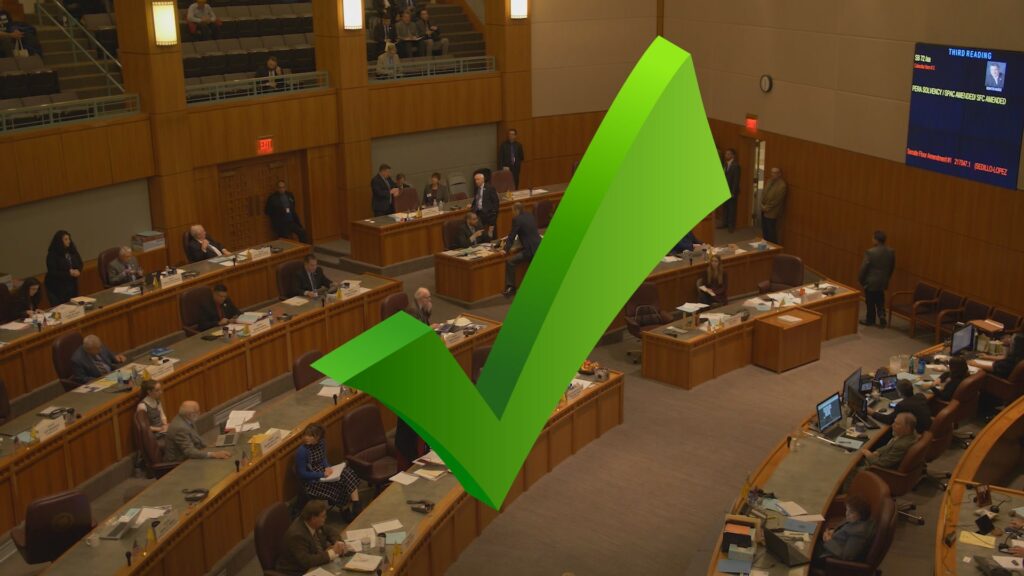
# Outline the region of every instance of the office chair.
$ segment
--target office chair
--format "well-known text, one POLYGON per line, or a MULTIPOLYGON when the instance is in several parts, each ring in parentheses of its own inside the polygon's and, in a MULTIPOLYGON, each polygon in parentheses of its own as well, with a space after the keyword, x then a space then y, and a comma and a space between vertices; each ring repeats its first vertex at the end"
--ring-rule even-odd
POLYGON ((419 191, 414 188, 403 188, 394 199, 394 208, 396 212, 415 212, 419 206, 419 191))
POLYGON ((92 518, 90 503, 85 495, 79 491, 71 490, 44 497, 31 502, 26 509, 25 522, 12 529, 11 537, 16 547, 26 563, 33 564, 52 562, 64 553, 95 527, 92 518))
POLYGON ((404 310, 409 307, 409 301, 407 295, 403 292, 388 295, 380 304, 380 311, 381 321, 385 320, 396 313, 404 310))
POLYGON ((145 412, 136 410, 133 417, 133 436, 137 449, 140 453, 143 466, 149 478, 159 478, 177 466, 178 462, 164 462, 164 450, 151 430, 148 418, 145 412))
POLYGON ((542 230, 548 228, 553 217, 554 209, 554 204, 549 200, 543 200, 537 204, 534 210, 534 214, 537 222, 538 228, 542 230))
POLYGON ((52 344, 52 359, 55 371, 62 386, 67 393, 78 387, 81 384, 73 379, 72 355, 82 346, 83 338, 80 332, 75 331, 63 334, 54 340, 52 344))
POLYGON ((198 286, 187 289, 179 295, 179 312, 182 330, 185 332, 186 337, 195 335, 201 333, 199 328, 201 311, 205 303, 210 309, 215 308, 212 290, 209 286, 198 286))
MULTIPOLYGON (((625 305, 623 312, 628 332, 641 341, 644 332, 657 326, 666 324, 672 321, 672 313, 660 310, 656 284, 650 282, 643 282, 625 305)), ((627 357, 632 358, 634 364, 639 363, 641 359, 642 349, 627 350, 627 357)))
POLYGON ((371 403, 359 407, 344 415, 342 423, 342 431, 347 463, 360 478, 374 486, 378 493, 381 489, 397 471, 397 462, 394 449, 389 446, 378 406, 371 403))
POLYGON ((802 261, 799 257, 787 254, 779 254, 773 257, 770 279, 758 283, 759 292, 763 294, 785 290, 799 286, 804 283, 804 266, 802 261))
POLYGON ((895 528, 896 506, 888 485, 879 476, 868 471, 861 471, 853 479, 846 495, 839 495, 832 501, 826 514, 826 525, 834 525, 845 518, 845 502, 848 495, 857 495, 869 505, 871 510, 870 516, 875 528, 870 545, 862 561, 846 561, 835 558, 828 558, 812 568, 812 575, 817 576, 876 576, 879 567, 892 543, 895 528))
POLYGON ((1003 332, 1006 333, 1020 332, 1022 320, 1021 316, 1012 313, 998 308, 995 308, 992 313, 990 319, 1002 324, 1004 328, 1003 332))
POLYGON ((293 260, 278 265, 276 272, 276 282, 279 295, 279 300, 285 300, 291 297, 295 282, 298 275, 304 273, 304 262, 301 260, 293 260))
POLYGON ((454 220, 449 220, 444 223, 442 229, 442 239, 446 250, 456 249, 455 243, 459 231, 464 224, 463 219, 456 219, 454 220))
POLYGON ((942 290, 937 298, 933 307, 928 312, 919 312, 916 316, 916 323, 922 325, 933 328, 935 341, 940 343, 943 326, 947 326, 950 332, 955 324, 960 320, 964 310, 963 305, 965 298, 953 292, 946 290, 942 290))
POLYGON ((491 184, 495 189, 498 195, 501 196, 507 193, 515 190, 514 176, 510 170, 499 170, 492 173, 491 178, 491 184))
POLYGON ((948 484, 943 480, 951 477, 951 473, 945 473, 940 477, 929 474, 926 464, 933 461, 943 454, 950 446, 954 438, 953 432, 955 423, 956 413, 960 408, 960 404, 958 400, 953 400, 933 418, 931 427, 929 431, 932 435, 932 439, 926 449, 925 456, 925 467, 922 481, 934 481, 944 492, 948 484))
MULTIPOLYGON (((876 474, 887 483, 893 496, 897 498, 913 490, 920 482, 924 474, 925 462, 928 447, 932 441, 932 435, 931 431, 926 431, 907 452, 897 469, 893 470, 876 466, 869 466, 867 470, 876 474)), ((897 511, 900 516, 922 526, 924 522, 923 517, 909 513, 917 507, 911 503, 897 503, 897 511)))
POLYGON ((280 555, 286 533, 291 523, 292 519, 286 504, 278 502, 263 510, 257 519, 254 529, 254 543, 258 559, 265 576, 285 576, 281 573, 274 571, 277 560, 280 555))
POLYGON ((109 278, 109 272, 108 268, 110 263, 118 258, 120 251, 119 247, 107 248, 98 254, 97 261, 97 271, 103 287, 108 288, 112 287, 109 278))
POLYGON ((984 372, 985 378, 982 386, 984 391, 994 396, 1006 404, 1011 403, 1024 393, 1024 359, 1016 365, 1007 378, 1002 378, 990 372, 984 372))
POLYGON ((318 350, 312 350, 300 356, 294 360, 292 370, 293 384, 296 391, 298 391, 310 384, 322 378, 323 374, 311 367, 311 364, 322 357, 323 353, 318 350))

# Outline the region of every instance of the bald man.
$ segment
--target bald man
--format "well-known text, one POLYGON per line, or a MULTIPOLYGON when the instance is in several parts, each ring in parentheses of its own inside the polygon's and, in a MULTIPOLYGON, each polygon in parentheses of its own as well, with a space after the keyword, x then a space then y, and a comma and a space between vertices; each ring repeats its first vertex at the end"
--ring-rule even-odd
POLYGON ((192 263, 202 261, 207 259, 224 255, 231 255, 230 251, 224 248, 222 244, 217 241, 212 237, 207 235, 205 228, 201 225, 197 224, 190 227, 190 235, 187 247, 186 253, 188 260, 192 263))
POLYGON ((911 446, 919 439, 916 432, 917 420, 913 414, 908 411, 898 414, 892 425, 893 439, 875 452, 863 447, 860 451, 864 458, 864 464, 868 466, 876 466, 889 469, 897 469, 911 446))
POLYGON ((125 356, 119 354, 115 355, 104 345, 99 337, 95 335, 88 335, 83 339, 83 343, 73 354, 71 358, 72 368, 72 380, 79 384, 84 384, 110 373, 125 362, 125 356))
POLYGON ((231 453, 224 451, 205 451, 206 446, 195 427, 195 423, 200 414, 200 405, 194 401, 186 401, 181 404, 177 415, 171 422, 168 427, 165 438, 165 449, 164 460, 168 462, 175 462, 187 459, 227 459, 231 453))

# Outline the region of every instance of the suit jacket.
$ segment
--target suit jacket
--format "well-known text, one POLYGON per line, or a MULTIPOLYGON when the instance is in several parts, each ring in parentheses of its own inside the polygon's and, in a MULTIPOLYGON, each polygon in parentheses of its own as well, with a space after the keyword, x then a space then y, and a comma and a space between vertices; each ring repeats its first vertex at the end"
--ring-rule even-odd
POLYGON ((425 311, 420 308, 415 304, 413 304, 404 311, 423 323, 429 326, 431 313, 425 311))
MULTIPOLYGON (((86 352, 84 346, 80 346, 73 354, 71 358, 72 366, 72 380, 80 384, 84 384, 107 374, 100 370, 86 352)), ((101 348, 99 355, 103 361, 112 369, 118 366, 113 353, 104 345, 101 348)))
POLYGON ((311 284, 310 274, 303 268, 297 272, 293 278, 292 286, 288 297, 301 296, 308 291, 316 291, 321 288, 330 288, 331 282, 324 274, 322 268, 318 266, 312 274, 312 282, 311 284))
POLYGON ((372 208, 375 213, 389 213, 393 211, 393 202, 390 190, 396 187, 393 181, 389 178, 385 179, 379 173, 371 180, 372 198, 372 208))
POLYGON ((999 75, 998 79, 994 79, 990 74, 986 74, 985 78, 986 78, 985 84, 986 88, 1000 88, 1000 89, 1004 87, 1005 75, 999 75))
POLYGON ((778 178, 769 184, 762 197, 762 213, 765 218, 776 219, 781 217, 785 203, 785 199, 787 192, 787 184, 782 178, 778 178))
POLYGON ((874 456, 865 458, 866 464, 888 469, 897 469, 909 449, 918 439, 918 435, 915 433, 898 437, 894 436, 890 442, 875 452, 874 456))
POLYGON ((188 459, 203 459, 208 458, 205 444, 192 424, 188 422, 179 414, 170 422, 165 437, 165 445, 164 462, 176 462, 188 459))
POLYGON ((296 209, 296 203, 294 195, 290 191, 284 193, 283 197, 275 191, 268 198, 265 207, 265 214, 270 218, 272 227, 278 236, 288 236, 291 232, 291 224, 301 225, 296 209))
POLYGON ((888 288, 888 284, 895 267, 895 252, 886 245, 876 245, 866 251, 859 274, 860 284, 868 291, 884 291, 888 288))
MULTIPOLYGON (((193 237, 189 235, 186 254, 188 259, 191 263, 203 261, 217 256, 213 249, 208 247, 207 251, 203 252, 200 243, 193 237)), ((214 247, 223 252, 223 245, 207 234, 206 238, 210 247, 214 247)))
POLYGON ((539 248, 541 240, 536 220, 532 213, 524 212, 513 218, 511 230, 506 240, 505 249, 506 253, 510 251, 515 240, 518 238, 522 248, 522 253, 527 261, 532 260, 539 248))
POLYGON ((923 394, 917 393, 913 397, 905 399, 898 403, 890 414, 878 414, 874 416, 874 419, 881 423, 892 424, 898 414, 906 412, 913 414, 916 419, 916 431, 921 434, 930 429, 932 422, 932 417, 928 400, 923 394))
POLYGON ((323 527, 317 530, 315 536, 300 516, 294 520, 285 533, 282 546, 274 568, 278 571, 289 574, 301 575, 313 568, 329 563, 331 559, 327 550, 337 539, 335 534, 323 527))
POLYGON ((118 258, 111 261, 108 265, 108 278, 111 285, 118 285, 126 283, 143 276, 143 272, 141 267, 133 255, 126 264, 118 258))
POLYGON ((447 186, 440 183, 436 193, 432 190, 429 181, 425 186, 421 195, 420 200, 421 205, 426 206, 432 206, 436 204, 438 200, 445 202, 449 202, 449 191, 447 186))
POLYGON ((386 31, 381 21, 375 25, 373 32, 373 38, 381 47, 382 50, 387 42, 397 42, 397 32, 394 23, 390 24, 386 31))
POLYGON ((512 171, 517 173, 520 169, 522 163, 525 158, 522 144, 519 141, 513 142, 506 140, 501 143, 499 148, 498 161, 498 170, 507 167, 512 171))
POLYGON ((463 222, 455 239, 455 244, 452 248, 468 248, 475 245, 484 244, 492 240, 484 227, 472 228, 467 224, 463 222), (483 233, 475 240, 471 239, 472 234, 479 230, 483 230, 483 233))
POLYGON ((729 190, 732 197, 734 198, 738 196, 740 191, 740 168, 735 158, 730 165, 723 163, 723 167, 729 190))
POLYGON ((485 183, 483 190, 482 209, 477 209, 478 201, 481 192, 479 188, 474 188, 474 194, 472 204, 472 208, 479 216, 482 222, 485 226, 492 225, 496 225, 500 204, 500 200, 495 188, 485 183))
POLYGON ((859 520, 855 522, 845 522, 836 528, 831 539, 823 544, 823 557, 832 557, 846 561, 861 561, 865 556, 870 545, 873 532, 873 523, 869 520, 859 520))
POLYGON ((228 297, 220 306, 220 311, 213 300, 204 301, 200 308, 199 319, 199 330, 203 331, 217 326, 222 318, 234 318, 241 314, 239 310, 228 297))

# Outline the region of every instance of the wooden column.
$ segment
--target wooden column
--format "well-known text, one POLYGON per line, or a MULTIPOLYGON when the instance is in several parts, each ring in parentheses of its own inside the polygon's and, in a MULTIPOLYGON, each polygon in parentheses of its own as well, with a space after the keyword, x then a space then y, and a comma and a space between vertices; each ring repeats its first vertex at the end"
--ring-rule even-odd
MULTIPOLYGON (((197 204, 194 191, 193 158, 190 149, 190 132, 184 92, 184 76, 180 44, 173 46, 156 46, 151 0, 136 0, 131 2, 119 2, 116 7, 116 17, 121 24, 117 27, 119 51, 126 91, 140 94, 142 111, 149 114, 155 167, 154 176, 149 178, 150 207, 153 227, 166 233, 169 259, 172 264, 185 261, 180 239, 181 233, 197 220, 197 204)), ((217 231, 210 231, 216 237, 217 231)))
MULTIPOLYGON (((506 139, 507 129, 515 128, 523 145, 526 159, 520 178, 520 187, 543 184, 531 181, 530 171, 531 145, 533 141, 532 100, 532 60, 530 19, 514 20, 510 18, 510 0, 486 0, 486 30, 485 37, 488 54, 496 57, 496 65, 502 76, 502 120, 498 128, 498 139, 495 150, 495 159, 497 159, 497 145, 506 139)), ((531 0, 531 12, 534 5, 531 0)))

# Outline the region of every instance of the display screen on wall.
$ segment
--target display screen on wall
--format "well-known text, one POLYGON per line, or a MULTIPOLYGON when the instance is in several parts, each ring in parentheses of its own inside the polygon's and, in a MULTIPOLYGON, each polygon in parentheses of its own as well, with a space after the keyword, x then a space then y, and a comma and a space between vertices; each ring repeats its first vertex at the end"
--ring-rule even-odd
POLYGON ((1024 117, 1024 53, 1019 52, 958 47, 918 43, 915 48, 913 76, 906 156, 906 164, 1009 188, 1017 187, 1024 117))

